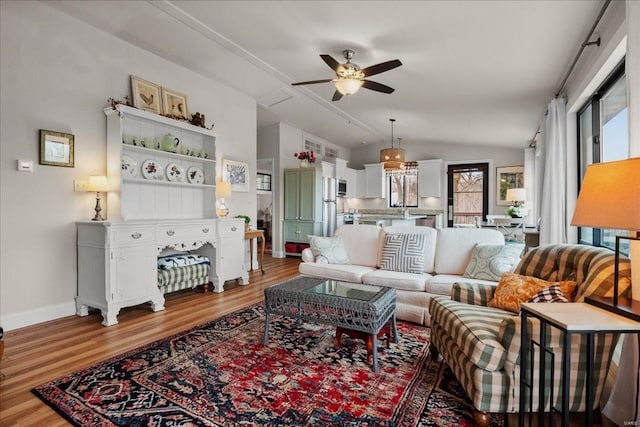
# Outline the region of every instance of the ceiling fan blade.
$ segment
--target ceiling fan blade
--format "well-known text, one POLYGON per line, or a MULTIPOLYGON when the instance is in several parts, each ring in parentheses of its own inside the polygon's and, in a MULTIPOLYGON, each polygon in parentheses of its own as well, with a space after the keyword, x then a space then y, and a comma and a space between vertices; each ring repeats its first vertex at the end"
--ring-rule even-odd
POLYGON ((394 92, 395 89, 390 87, 383 84, 368 80, 364 80, 363 87, 372 90, 385 93, 390 93, 394 92))
POLYGON ((332 101, 336 101, 340 100, 343 96, 337 89, 334 93, 333 98, 332 96, 332 101))
POLYGON ((302 82, 292 83, 293 86, 298 85, 314 84, 321 83, 325 83, 330 82, 334 79, 323 79, 321 80, 308 81, 302 82))
POLYGON ((403 64, 397 59, 381 63, 367 67, 361 70, 364 74, 365 78, 366 77, 385 72, 394 68, 401 66, 403 64))
POLYGON ((334 70, 334 72, 337 72, 338 68, 341 64, 332 57, 329 55, 325 54, 321 54, 320 56, 328 66, 334 70))

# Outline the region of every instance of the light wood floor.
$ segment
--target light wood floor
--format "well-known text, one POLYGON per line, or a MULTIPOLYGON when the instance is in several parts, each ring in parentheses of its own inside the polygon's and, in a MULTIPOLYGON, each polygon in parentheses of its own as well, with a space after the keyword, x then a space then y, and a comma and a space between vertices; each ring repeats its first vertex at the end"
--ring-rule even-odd
POLYGON ((249 286, 241 286, 233 282, 227 282, 224 293, 199 293, 191 291, 183 291, 166 296, 165 311, 153 313, 148 304, 122 309, 118 317, 119 324, 109 327, 101 326, 102 318, 98 311, 85 317, 72 316, 11 331, 5 333, 5 352, 0 364, 0 372, 5 375, 0 386, 0 426, 66 426, 67 422, 30 392, 33 387, 148 343, 199 325, 263 300, 263 288, 298 275, 299 258, 274 259, 266 254, 264 262, 265 275, 261 274, 259 270, 251 272, 249 286))

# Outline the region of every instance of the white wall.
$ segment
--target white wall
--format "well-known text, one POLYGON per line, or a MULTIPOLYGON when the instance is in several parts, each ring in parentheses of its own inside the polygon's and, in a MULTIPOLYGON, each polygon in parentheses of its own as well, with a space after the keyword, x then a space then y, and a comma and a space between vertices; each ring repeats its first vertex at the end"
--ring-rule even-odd
MULTIPOLYGON (((406 160, 414 161, 432 159, 443 159, 446 163, 473 163, 477 161, 485 162, 490 159, 492 168, 489 172, 489 198, 489 214, 504 214, 505 207, 495 205, 495 186, 496 168, 506 166, 524 166, 524 148, 511 148, 442 143, 403 143, 406 160)), ((361 169, 363 164, 379 162, 379 153, 381 149, 389 147, 389 143, 371 144, 352 150, 350 167, 361 169)), ((387 199, 361 199, 357 202, 349 200, 349 208, 379 209, 388 207, 387 199)), ((443 198, 419 198, 419 209, 431 209, 444 210, 446 203, 446 192, 443 198)))
MULTIPOLYGON (((4 2, 0 4, 0 72, 2 124, 0 132, 0 237, 0 324, 9 329, 73 314, 77 286, 75 221, 89 219, 92 215, 95 196, 91 193, 73 193, 73 180, 86 179, 89 174, 106 173, 106 119, 103 110, 109 97, 121 98, 129 93, 131 74, 187 94, 189 111, 205 113, 208 123, 214 122, 217 135, 217 159, 228 158, 249 162, 251 170, 256 170, 256 106, 255 101, 225 86, 108 35, 38 2, 4 2), (38 165, 39 128, 75 134, 75 168, 68 168, 38 165), (16 159, 34 160, 35 173, 21 173, 16 170, 16 159)), ((227 203, 233 212, 246 209, 255 212, 255 184, 249 193, 234 193, 227 203)))

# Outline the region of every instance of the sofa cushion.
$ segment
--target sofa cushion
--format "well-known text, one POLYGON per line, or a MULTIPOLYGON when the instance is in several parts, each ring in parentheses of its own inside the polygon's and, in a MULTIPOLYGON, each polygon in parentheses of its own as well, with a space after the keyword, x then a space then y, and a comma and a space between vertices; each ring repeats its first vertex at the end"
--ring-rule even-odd
MULTIPOLYGON (((512 273, 504 273, 495 291, 493 300, 489 301, 488 306, 518 313, 520 310, 520 304, 528 300, 543 289, 553 285, 554 283, 533 277, 529 276, 524 276, 512 273)), ((557 283, 568 300, 572 300, 572 295, 576 287, 576 281, 561 281, 557 283)))
POLYGON ((470 282, 496 286, 498 282, 478 279, 466 279, 459 275, 438 274, 431 277, 427 283, 425 288, 427 292, 442 295, 450 296, 453 284, 457 282, 470 282))
POLYGON ((562 290, 558 284, 555 284, 543 289, 533 296, 526 302, 533 303, 556 303, 560 302, 564 303, 569 302, 562 292, 562 290))
POLYGON ((424 272, 424 254, 425 236, 421 234, 384 233, 384 245, 381 252, 380 259, 380 269, 409 273, 420 274, 424 272))
MULTIPOLYGON (((410 227, 404 226, 391 226, 383 228, 386 233, 397 233, 412 234, 419 233, 425 235, 424 258, 424 270, 426 273, 430 273, 434 272, 435 254, 436 250, 437 234, 438 234, 436 229, 431 227, 419 226, 410 227)), ((381 241, 380 247, 382 247, 384 242, 381 241)))
POLYGON ((437 243, 437 250, 435 256, 435 272, 439 274, 452 274, 463 275, 471 257, 471 253, 476 244, 500 245, 505 243, 503 234, 498 231, 491 229, 459 228, 446 228, 438 230, 437 243))
POLYGON ((304 275, 310 276, 337 280, 356 283, 362 283, 362 279, 363 275, 369 272, 375 271, 374 267, 355 265, 327 264, 303 262, 299 264, 299 272, 304 275))
POLYGON ((425 292, 425 284, 431 277, 431 275, 427 273, 417 274, 393 271, 385 270, 380 269, 365 273, 362 278, 363 283, 372 285, 392 287, 398 290, 407 290, 421 292, 425 292))
POLYGON ((464 272, 464 277, 469 278, 499 281, 503 273, 512 271, 517 265, 520 260, 520 255, 523 249, 516 245, 488 245, 476 244, 472 251, 470 260, 464 272))
POLYGON ((504 319, 510 318, 515 315, 507 311, 488 307, 471 305, 451 300, 445 297, 437 296, 432 298, 429 308, 431 313, 431 322, 441 326, 467 356, 472 363, 482 369, 489 371, 497 371, 502 369, 507 355, 506 351, 499 340, 500 325, 504 319))
POLYGON ((308 237, 311 251, 315 257, 315 262, 327 264, 351 264, 351 263, 345 249, 343 240, 340 236, 332 237, 326 237, 310 235, 308 237))
POLYGON ((342 237, 347 254, 352 264, 355 265, 366 266, 376 268, 378 260, 378 245, 383 233, 382 228, 375 225, 348 224, 340 227, 336 230, 335 236, 342 237))

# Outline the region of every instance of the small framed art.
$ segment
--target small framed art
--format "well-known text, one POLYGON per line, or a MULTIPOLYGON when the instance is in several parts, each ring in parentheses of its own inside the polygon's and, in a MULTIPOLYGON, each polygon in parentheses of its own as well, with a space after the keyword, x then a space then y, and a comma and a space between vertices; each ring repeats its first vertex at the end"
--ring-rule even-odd
POLYGON ((239 192, 249 192, 249 168, 248 163, 237 161, 223 159, 222 164, 223 171, 222 175, 224 181, 230 182, 232 191, 239 192))
POLYGON ((132 75, 131 79, 133 103, 134 107, 140 109, 158 114, 162 114, 162 101, 161 88, 160 86, 132 75))
POLYGON ((187 103, 187 99, 186 95, 180 93, 163 87, 162 89, 163 107, 164 105, 163 112, 166 115, 175 116, 187 120, 189 119, 188 112, 187 103))
POLYGON ((496 205, 501 206, 508 206, 512 204, 512 200, 506 200, 506 194, 508 189, 517 188, 524 188, 524 166, 513 166, 511 167, 498 167, 496 170, 496 182, 497 186, 496 191, 496 205))
POLYGON ((40 154, 39 163, 43 165, 70 167, 74 167, 74 135, 70 134, 46 130, 40 129, 40 154))

